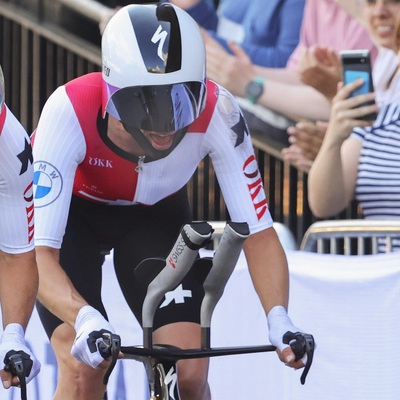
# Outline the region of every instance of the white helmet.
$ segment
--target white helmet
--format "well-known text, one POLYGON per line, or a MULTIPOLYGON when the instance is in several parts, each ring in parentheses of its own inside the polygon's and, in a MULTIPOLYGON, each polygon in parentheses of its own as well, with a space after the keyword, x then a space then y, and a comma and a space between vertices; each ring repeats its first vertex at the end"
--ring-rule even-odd
POLYGON ((103 117, 106 112, 120 120, 131 134, 139 129, 158 132, 177 131, 185 128, 198 118, 204 107, 206 94, 205 77, 205 48, 203 39, 198 25, 187 12, 169 3, 159 3, 155 4, 131 4, 120 9, 108 23, 102 37, 103 117))
POLYGON ((3 72, 1 66, 0 67, 0 114, 2 112, 5 100, 5 88, 4 77, 3 72))

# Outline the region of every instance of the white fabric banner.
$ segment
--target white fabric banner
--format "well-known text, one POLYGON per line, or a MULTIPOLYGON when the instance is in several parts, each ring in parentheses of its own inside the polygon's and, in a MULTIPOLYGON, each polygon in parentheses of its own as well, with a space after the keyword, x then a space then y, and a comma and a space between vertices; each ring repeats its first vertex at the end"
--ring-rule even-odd
MULTIPOLYGON (((302 370, 294 371, 284 366, 273 353, 227 356, 211 359, 209 380, 214 400, 229 399, 235 400, 262 399, 287 400, 391 400, 400 398, 400 383, 398 367, 400 356, 398 337, 400 330, 400 254, 368 256, 341 256, 321 255, 296 251, 287 253, 291 277, 289 313, 295 325, 314 335, 317 345, 313 364, 304 386, 299 383, 302 370)), ((268 330, 265 316, 252 286, 245 261, 242 256, 214 313, 212 324, 212 347, 268 344, 268 330)), ((42 370, 38 377, 28 384, 28 400, 51 400, 56 384, 57 374, 55 359, 37 315, 35 311, 28 328, 27 337, 36 355, 42 361, 42 370)), ((107 258, 104 268, 104 298, 112 324, 121 336, 123 345, 141 344, 141 331, 123 299, 114 276, 111 258, 107 258)), ((145 400, 147 389, 142 364, 131 360, 119 361, 110 379, 109 390, 109 400, 145 400)), ((0 390, 0 399, 11 400, 20 399, 20 389, 0 390)))

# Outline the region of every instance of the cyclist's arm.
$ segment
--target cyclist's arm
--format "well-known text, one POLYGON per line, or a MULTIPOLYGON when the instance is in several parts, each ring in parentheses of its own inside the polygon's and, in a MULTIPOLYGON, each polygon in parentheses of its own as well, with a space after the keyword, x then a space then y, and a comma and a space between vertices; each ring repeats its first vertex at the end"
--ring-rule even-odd
POLYGON ((19 323, 25 330, 31 315, 36 297, 38 285, 38 277, 35 258, 35 251, 31 250, 20 254, 11 254, 0 251, 0 284, 1 302, 2 318, 4 327, 11 323, 19 323))
POLYGON ((279 348, 279 354, 282 361, 295 368, 304 366, 300 360, 296 362, 294 354, 288 345, 283 342, 283 337, 287 331, 295 332, 299 330, 291 322, 287 314, 289 281, 287 259, 273 226, 273 222, 268 209, 266 196, 262 183, 262 178, 256 160, 250 137, 237 110, 238 106, 234 99, 220 87, 220 94, 219 102, 210 124, 209 129, 212 135, 205 135, 204 145, 210 149, 210 154, 220 187, 232 221, 247 221, 251 234, 244 244, 244 250, 254 285, 268 319, 271 343, 279 348))
POLYGON ((40 363, 32 353, 25 340, 25 332, 32 313, 36 298, 38 286, 38 275, 34 249, 18 254, 12 254, 0 251, 0 286, 1 300, 0 298, 3 326, 3 331, 0 343, 0 377, 3 387, 7 389, 11 386, 23 386, 37 375, 40 369, 40 363), (24 356, 25 380, 21 382, 16 374, 11 370, 6 371, 5 367, 9 367, 7 356, 13 352, 18 352, 24 356), (30 362, 33 367, 28 367, 30 362))
MULTIPOLYGON (((299 331, 292 324, 287 314, 289 290, 289 280, 288 267, 286 257, 277 235, 273 227, 251 235, 246 241, 244 245, 244 250, 250 274, 252 278, 253 284, 268 318, 271 340, 271 334, 278 342, 282 342, 280 336, 276 338, 276 333, 272 334, 272 330, 280 331, 284 326, 288 326, 282 330, 290 329, 293 333, 299 331), (272 324, 272 318, 276 321, 272 324), (280 314, 277 318, 275 314, 280 314)), ((288 346, 282 345, 278 353, 281 360, 288 366, 297 369, 305 366, 302 360, 295 360, 295 355, 292 349, 288 346)))
POLYGON ((59 318, 73 327, 78 313, 81 308, 88 304, 74 287, 72 283, 62 268, 59 263, 59 250, 46 246, 38 246, 36 250, 40 281, 38 297, 39 301, 51 312, 59 318))
POLYGON ((25 329, 33 309, 38 287, 38 279, 33 240, 33 211, 32 184, 33 170, 30 156, 29 137, 22 126, 6 105, 1 113, 0 132, 0 237, 0 290, 3 327, 11 323, 17 323, 25 329))
POLYGON ((84 157, 86 150, 86 146, 82 132, 74 110, 68 98, 64 87, 59 87, 50 97, 44 107, 34 136, 33 145, 34 169, 39 181, 42 174, 46 177, 51 177, 53 181, 50 192, 43 196, 39 196, 37 190, 35 198, 35 239, 40 280, 38 297, 45 307, 65 322, 73 326, 79 309, 86 303, 78 293, 59 264, 59 253, 67 221, 76 169, 84 157))
POLYGON ((253 282, 254 286, 267 315, 275 305, 280 305, 287 308, 288 304, 288 291, 289 283, 287 262, 285 254, 274 229, 269 228, 253 234, 245 241, 244 250, 249 269, 253 282))
POLYGON ((0 220, 0 300, 3 326, 0 343, 0 377, 3 387, 7 389, 11 386, 20 386, 23 394, 26 389, 26 384, 37 375, 40 369, 40 364, 31 351, 25 340, 25 331, 35 303, 38 287, 38 276, 33 239, 34 222, 33 215, 32 176, 33 178, 32 160, 30 150, 29 137, 21 125, 6 106, 2 113, 0 144, 0 220), (18 371, 12 368, 18 364, 18 371))

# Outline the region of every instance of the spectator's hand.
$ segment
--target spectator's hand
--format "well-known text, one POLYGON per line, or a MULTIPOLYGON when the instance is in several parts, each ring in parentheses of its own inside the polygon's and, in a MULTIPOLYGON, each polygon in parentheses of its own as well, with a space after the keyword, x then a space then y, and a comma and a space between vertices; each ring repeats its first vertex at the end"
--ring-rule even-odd
POLYGON ((254 78, 253 65, 250 59, 242 48, 237 43, 229 42, 228 44, 233 53, 233 55, 226 51, 224 47, 204 30, 202 32, 206 47, 206 52, 207 66, 206 70, 208 78, 218 83, 235 95, 244 97, 247 84, 254 78))
POLYGON ((281 361, 285 363, 286 365, 295 369, 303 368, 306 362, 306 355, 300 360, 295 361, 295 355, 288 344, 283 343, 283 336, 288 332, 302 332, 293 325, 287 313, 286 309, 282 306, 274 306, 268 314, 269 337, 270 343, 277 348, 277 352, 281 361))
POLYGON ((295 144, 289 145, 289 147, 282 149, 281 153, 284 161, 288 162, 296 166, 298 169, 308 173, 312 165, 313 160, 307 159, 303 153, 302 149, 295 144))
POLYGON ((346 85, 340 83, 338 92, 332 102, 331 113, 326 136, 334 139, 340 144, 349 137, 352 131, 356 127, 366 127, 372 125, 372 121, 364 120, 362 118, 370 114, 378 111, 378 104, 368 105, 363 105, 364 103, 375 100, 375 93, 362 94, 354 97, 349 97, 353 91, 363 84, 363 79, 357 79, 357 80, 346 85))
POLYGON ((300 57, 298 67, 299 78, 305 83, 313 87, 331 100, 335 95, 337 91, 337 85, 340 80, 341 82, 341 68, 338 56, 334 50, 328 48, 316 46, 304 49, 304 50, 300 57))
POLYGON ((40 371, 41 366, 40 362, 36 359, 25 340, 23 327, 15 322, 7 325, 3 333, 0 344, 0 362, 1 366, 0 375, 4 388, 7 389, 13 386, 18 386, 20 383, 17 377, 12 375, 12 373, 4 370, 5 364, 7 364, 8 353, 12 351, 20 353, 23 357, 23 362, 26 375, 26 383, 30 382, 40 371))
POLYGON ((317 121, 316 123, 309 121, 301 121, 294 126, 288 128, 289 140, 291 144, 288 148, 283 149, 282 153, 284 160, 290 162, 298 167, 298 168, 308 172, 320 149, 328 126, 328 122, 317 121))
POLYGON ((94 368, 100 367, 102 368, 106 368, 108 364, 100 353, 98 345, 102 340, 102 333, 115 333, 114 330, 107 320, 97 310, 90 306, 85 306, 80 309, 75 324, 76 337, 70 353, 79 361, 94 368))

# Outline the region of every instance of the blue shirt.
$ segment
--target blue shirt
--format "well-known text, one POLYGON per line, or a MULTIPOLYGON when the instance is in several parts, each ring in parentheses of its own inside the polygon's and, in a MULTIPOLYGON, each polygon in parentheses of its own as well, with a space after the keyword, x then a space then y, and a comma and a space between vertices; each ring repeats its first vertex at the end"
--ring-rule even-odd
POLYGON ((191 16, 229 51, 227 40, 218 34, 219 25, 228 19, 242 27, 243 39, 240 44, 255 64, 267 67, 285 67, 289 57, 298 44, 305 0, 220 0, 218 14, 212 1, 208 0, 201 0, 199 4, 186 10, 191 16))

